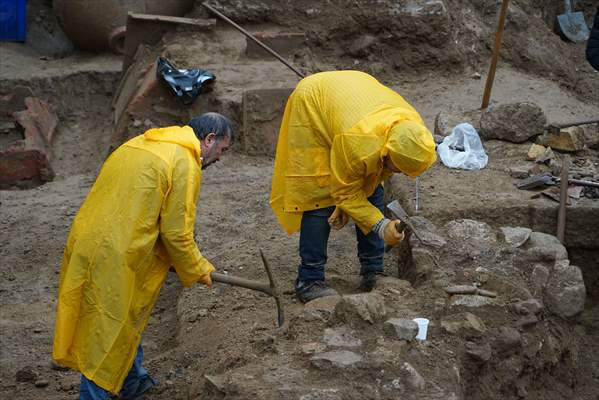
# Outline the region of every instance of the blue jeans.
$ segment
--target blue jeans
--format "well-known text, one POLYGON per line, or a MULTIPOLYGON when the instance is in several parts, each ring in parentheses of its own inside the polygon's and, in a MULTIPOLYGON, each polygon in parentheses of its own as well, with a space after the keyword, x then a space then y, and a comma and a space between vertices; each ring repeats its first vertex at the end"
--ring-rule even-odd
MULTIPOLYGON (((325 266, 327 259, 327 246, 330 230, 328 219, 336 207, 329 207, 303 212, 300 231, 300 243, 299 250, 301 261, 298 270, 298 281, 307 282, 325 279, 325 266)), ((367 236, 356 226, 357 248, 361 267, 360 274, 362 275, 373 272, 382 272, 384 268, 383 259, 385 243, 375 232, 371 231, 367 236)), ((379 185, 367 200, 382 212, 384 208, 384 189, 379 185)))
MULTIPOLYGON (((142 367, 143 353, 142 345, 140 342, 133 365, 124 382, 121 392, 121 396, 126 397, 131 397, 136 392, 139 385, 143 378, 147 377, 148 373, 146 369, 142 367)), ((81 377, 80 390, 80 400, 104 400, 109 399, 110 395, 109 392, 103 389, 90 380, 88 380, 82 373, 81 377)))

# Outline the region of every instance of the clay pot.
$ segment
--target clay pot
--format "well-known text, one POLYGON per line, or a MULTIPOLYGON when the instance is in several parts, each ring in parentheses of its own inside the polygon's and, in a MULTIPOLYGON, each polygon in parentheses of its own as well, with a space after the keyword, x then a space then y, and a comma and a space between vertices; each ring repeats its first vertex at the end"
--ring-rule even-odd
POLYGON ((127 13, 131 12, 175 16, 182 16, 190 10, 193 5, 194 0, 66 0, 53 0, 54 12, 67 35, 77 48, 85 50, 100 51, 109 49, 109 38, 126 24, 127 13))

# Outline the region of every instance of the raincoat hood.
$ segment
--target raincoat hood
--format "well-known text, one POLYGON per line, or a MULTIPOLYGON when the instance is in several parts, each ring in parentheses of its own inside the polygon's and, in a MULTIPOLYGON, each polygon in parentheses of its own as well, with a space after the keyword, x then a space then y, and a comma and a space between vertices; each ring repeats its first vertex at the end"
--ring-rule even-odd
POLYGON ((202 165, 200 141, 195 134, 192 128, 188 126, 178 127, 180 126, 172 126, 168 127, 150 129, 144 133, 144 137, 146 140, 162 142, 174 143, 190 149, 193 153, 195 158, 200 166, 202 165))
POLYGON ((382 153, 383 156, 389 155, 393 164, 404 173, 411 177, 416 177, 420 175, 430 167, 436 160, 435 144, 431 132, 423 125, 414 121, 404 121, 392 127, 382 153))

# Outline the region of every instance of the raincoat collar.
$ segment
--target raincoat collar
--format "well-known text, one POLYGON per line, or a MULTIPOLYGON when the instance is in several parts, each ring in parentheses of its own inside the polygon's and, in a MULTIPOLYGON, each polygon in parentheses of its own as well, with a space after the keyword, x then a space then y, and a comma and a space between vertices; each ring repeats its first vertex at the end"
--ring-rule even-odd
POLYGON ((168 127, 150 129, 143 134, 146 140, 162 142, 174 143, 189 149, 194 155, 194 157, 200 168, 202 167, 201 145, 199 140, 191 127, 187 126, 179 127, 181 126, 172 126, 168 127))

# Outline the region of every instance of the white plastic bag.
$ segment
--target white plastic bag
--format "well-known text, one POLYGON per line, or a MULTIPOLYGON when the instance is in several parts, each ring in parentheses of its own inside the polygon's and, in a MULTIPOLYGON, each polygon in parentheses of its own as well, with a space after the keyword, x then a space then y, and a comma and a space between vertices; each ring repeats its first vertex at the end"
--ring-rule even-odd
POLYGON ((479 136, 474 127, 468 123, 461 123, 453 128, 452 132, 449 136, 445 137, 442 143, 438 145, 437 151, 443 164, 450 168, 455 168, 471 170, 482 169, 487 165, 488 157, 484 149, 479 136), (463 151, 457 149, 463 147, 463 151))

